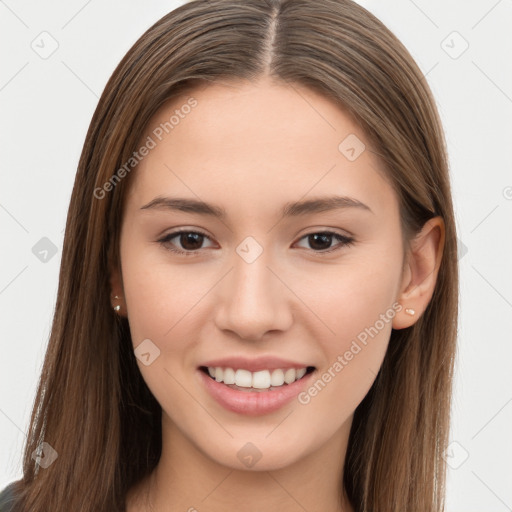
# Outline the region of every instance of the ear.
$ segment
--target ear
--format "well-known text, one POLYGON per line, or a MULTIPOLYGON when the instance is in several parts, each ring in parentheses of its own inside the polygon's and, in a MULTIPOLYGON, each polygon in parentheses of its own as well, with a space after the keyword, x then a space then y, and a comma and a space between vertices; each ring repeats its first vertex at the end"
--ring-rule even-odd
POLYGON ((444 248, 445 234, 445 227, 443 219, 439 215, 426 222, 420 232, 411 242, 407 254, 399 294, 396 300, 404 307, 393 319, 392 328, 397 329, 403 329, 414 324, 426 309, 433 295, 444 248), (413 310, 415 314, 410 314, 405 311, 413 310))
POLYGON ((109 256, 109 272, 110 294, 111 307, 120 306, 120 310, 114 311, 120 316, 126 316, 126 305, 120 265, 120 261, 115 261, 111 254, 109 256), (113 298, 117 296, 119 298, 113 298))

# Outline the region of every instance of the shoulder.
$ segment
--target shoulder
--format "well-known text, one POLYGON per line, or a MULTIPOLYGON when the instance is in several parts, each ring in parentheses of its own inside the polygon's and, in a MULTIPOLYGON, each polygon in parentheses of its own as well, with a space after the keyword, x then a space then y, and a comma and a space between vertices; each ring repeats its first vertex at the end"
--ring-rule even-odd
POLYGON ((16 495, 15 490, 18 482, 12 482, 6 487, 0 491, 0 512, 14 512, 14 507, 16 495))

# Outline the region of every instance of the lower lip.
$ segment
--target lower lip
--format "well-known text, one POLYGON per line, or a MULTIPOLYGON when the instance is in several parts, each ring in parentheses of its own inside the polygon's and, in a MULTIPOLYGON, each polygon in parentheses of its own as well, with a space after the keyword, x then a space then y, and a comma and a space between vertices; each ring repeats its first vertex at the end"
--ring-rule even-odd
POLYGON ((216 401, 226 409, 236 413, 255 416, 271 413, 279 409, 293 400, 308 384, 315 371, 308 374, 291 384, 281 386, 277 389, 267 391, 257 392, 240 391, 229 387, 223 383, 218 382, 201 370, 197 369, 207 390, 216 401))

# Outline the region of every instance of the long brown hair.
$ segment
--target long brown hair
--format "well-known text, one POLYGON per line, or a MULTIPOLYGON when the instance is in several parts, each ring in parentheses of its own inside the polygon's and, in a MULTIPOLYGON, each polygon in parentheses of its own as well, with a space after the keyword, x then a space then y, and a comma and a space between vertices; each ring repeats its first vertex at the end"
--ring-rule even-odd
POLYGON ((67 219, 54 320, 34 404, 23 460, 23 477, 17 484, 20 511, 124 511, 126 491, 155 468, 161 452, 161 408, 143 381, 135 359, 127 320, 113 313, 110 301, 109 270, 119 262, 119 232, 124 198, 134 170, 102 196, 96 192, 131 158, 152 115, 169 99, 198 83, 244 79, 255 80, 267 74, 277 81, 306 86, 325 95, 347 110, 360 124, 387 169, 387 176, 398 194, 404 236, 408 240, 432 216, 442 216, 446 231, 444 250, 434 294, 425 312, 411 328, 393 331, 383 365, 371 389, 355 412, 346 459, 343 483, 356 512, 439 512, 444 509, 445 462, 442 457, 447 443, 458 308, 458 274, 456 235, 444 138, 435 103, 423 75, 404 46, 376 17, 350 0, 197 0, 184 4, 158 21, 136 42, 117 67, 104 90, 88 130, 76 176, 67 219), (48 468, 37 465, 32 455, 43 440, 57 451, 58 457, 48 468))

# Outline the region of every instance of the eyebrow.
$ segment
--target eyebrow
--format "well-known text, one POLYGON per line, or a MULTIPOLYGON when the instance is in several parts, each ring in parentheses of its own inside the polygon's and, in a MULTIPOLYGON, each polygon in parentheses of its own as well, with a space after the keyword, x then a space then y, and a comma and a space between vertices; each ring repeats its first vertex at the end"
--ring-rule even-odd
MULTIPOLYGON (((369 206, 351 197, 337 195, 286 203, 281 211, 282 217, 294 217, 338 209, 355 208, 366 210, 373 213, 369 206)), ((141 210, 149 209, 166 210, 174 210, 214 217, 220 219, 225 220, 227 216, 225 209, 217 205, 194 199, 186 198, 157 196, 147 204, 141 207, 141 210)))

